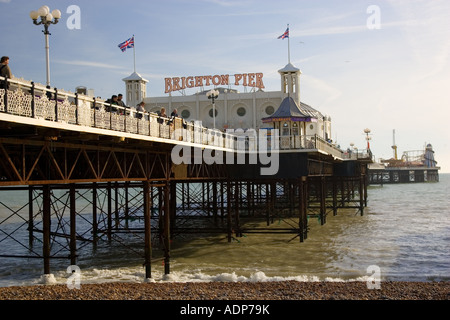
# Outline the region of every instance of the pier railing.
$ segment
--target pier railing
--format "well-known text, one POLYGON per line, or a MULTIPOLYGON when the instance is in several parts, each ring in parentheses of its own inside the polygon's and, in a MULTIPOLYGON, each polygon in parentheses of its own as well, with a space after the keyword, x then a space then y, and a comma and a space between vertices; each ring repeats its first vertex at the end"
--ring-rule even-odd
POLYGON ((373 155, 371 150, 363 149, 361 150, 348 150, 343 153, 343 159, 352 160, 371 159, 373 158, 373 155))
POLYGON ((341 149, 325 140, 317 135, 290 135, 286 136, 280 136, 280 150, 299 150, 303 149, 310 150, 319 150, 326 153, 338 158, 343 159, 343 152, 341 149))
MULTIPOLYGON (((207 145, 228 149, 234 149, 236 142, 236 137, 231 134, 203 127, 199 121, 186 122, 181 118, 175 117, 171 118, 161 117, 157 113, 147 112, 142 112, 112 104, 101 99, 47 87, 21 79, 8 79, 9 89, 0 89, 0 112, 26 117, 50 121, 130 133, 147 136, 196 144, 207 145)), ((0 82, 6 79, 0 76, 0 82)))
MULTIPOLYGON (((44 85, 21 79, 7 79, 10 89, 0 89, 0 112, 31 118, 116 131, 170 140, 171 142, 182 141, 187 143, 218 147, 233 151, 256 151, 255 144, 257 140, 256 133, 243 136, 235 132, 215 130, 203 127, 200 121, 186 121, 181 118, 165 118, 151 112, 142 112, 112 104, 99 98, 95 98, 84 95, 46 87, 44 85)), ((267 134, 268 150, 300 151, 317 150, 341 159, 358 159, 357 155, 353 154, 348 156, 339 148, 316 135, 305 135, 275 136, 280 139, 275 148, 271 147, 271 140, 275 137, 267 134)), ((0 76, 0 82, 6 79, 0 76)))

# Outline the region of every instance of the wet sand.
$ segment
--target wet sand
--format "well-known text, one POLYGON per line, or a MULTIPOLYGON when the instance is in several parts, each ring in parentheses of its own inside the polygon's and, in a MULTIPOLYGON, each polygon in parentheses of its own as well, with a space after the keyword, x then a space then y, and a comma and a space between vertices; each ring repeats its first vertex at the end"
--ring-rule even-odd
POLYGON ((79 289, 70 289, 65 285, 41 285, 18 287, 6 287, 0 288, 0 300, 205 300, 320 300, 450 300, 450 282, 381 282, 381 289, 367 289, 367 282, 310 282, 284 281, 282 282, 205 282, 173 283, 174 282, 126 283, 121 282, 96 284, 81 284, 79 289))

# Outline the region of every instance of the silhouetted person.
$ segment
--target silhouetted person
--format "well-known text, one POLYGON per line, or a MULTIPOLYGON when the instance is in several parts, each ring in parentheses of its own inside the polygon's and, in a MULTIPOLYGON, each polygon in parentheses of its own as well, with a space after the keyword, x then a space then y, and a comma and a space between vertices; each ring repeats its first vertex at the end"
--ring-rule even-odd
MULTIPOLYGON (((0 76, 9 79, 13 78, 12 77, 11 71, 9 65, 9 57, 5 56, 3 56, 0 61, 1 65, 0 66, 0 76)), ((0 82, 0 88, 3 89, 7 89, 9 88, 9 84, 7 80, 6 79, 1 81, 0 82)))

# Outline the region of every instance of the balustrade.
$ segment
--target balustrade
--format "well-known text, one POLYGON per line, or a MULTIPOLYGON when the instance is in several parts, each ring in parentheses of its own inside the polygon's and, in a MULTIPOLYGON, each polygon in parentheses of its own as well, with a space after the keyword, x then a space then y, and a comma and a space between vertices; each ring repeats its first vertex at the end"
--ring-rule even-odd
MULTIPOLYGON (((223 148, 229 148, 234 145, 234 135, 202 127, 200 123, 186 122, 181 118, 163 118, 154 113, 142 112, 114 105, 100 99, 50 88, 21 79, 8 79, 9 90, 0 89, 0 112, 50 121, 117 131, 166 139, 206 145, 212 145, 223 148)), ((1 76, 0 80, 5 80, 1 76)))
MULTIPOLYGON (((15 115, 57 122, 117 131, 171 140, 182 141, 195 144, 214 146, 234 150, 256 151, 255 146, 256 142, 254 133, 247 136, 239 136, 232 133, 226 133, 201 126, 201 122, 186 122, 181 118, 161 118, 156 113, 140 112, 111 104, 101 99, 50 88, 21 79, 8 79, 9 90, 0 89, 0 111, 15 115)), ((348 155, 338 148, 316 135, 279 136, 279 150, 319 150, 340 158, 353 159, 353 155, 348 155)), ((268 137, 268 149, 271 149, 270 141, 273 137, 268 137)), ((0 81, 5 79, 0 76, 0 81)))

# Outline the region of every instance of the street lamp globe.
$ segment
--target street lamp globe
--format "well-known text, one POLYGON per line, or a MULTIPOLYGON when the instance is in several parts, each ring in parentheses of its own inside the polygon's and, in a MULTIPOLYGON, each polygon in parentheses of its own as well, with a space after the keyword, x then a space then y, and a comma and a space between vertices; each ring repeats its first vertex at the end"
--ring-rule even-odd
POLYGON ((219 91, 214 89, 210 90, 207 94, 207 97, 210 99, 217 99, 218 95, 219 95, 219 91))
POLYGON ((57 9, 56 9, 51 12, 51 13, 55 19, 60 19, 61 17, 61 11, 57 9))
POLYGON ((50 33, 48 29, 51 24, 57 24, 59 19, 61 18, 61 14, 60 10, 56 9, 50 12, 50 8, 47 6, 41 6, 37 11, 31 11, 29 15, 35 25, 44 25, 45 45, 46 53, 47 85, 49 88, 50 84, 50 77, 49 56, 49 41, 48 37, 50 33), (40 21, 37 20, 40 16, 40 21))
POLYGON ((45 17, 49 12, 50 11, 48 6, 43 6, 38 9, 39 16, 44 17, 45 17))
POLYGON ((40 16, 38 11, 31 11, 30 14, 30 18, 33 20, 37 20, 39 17, 40 16))

